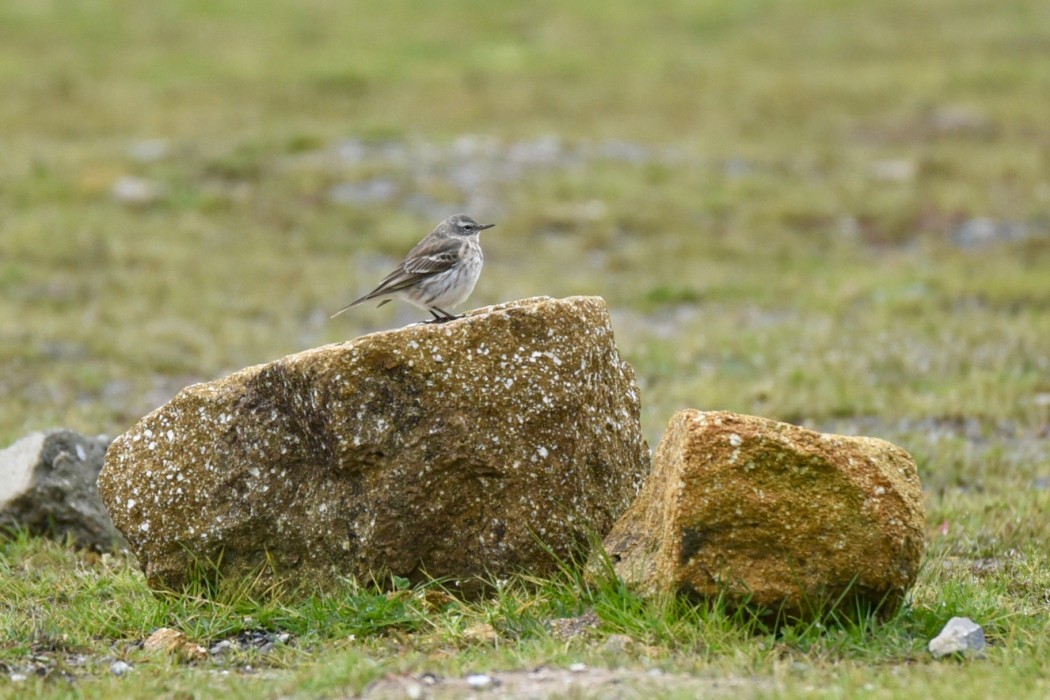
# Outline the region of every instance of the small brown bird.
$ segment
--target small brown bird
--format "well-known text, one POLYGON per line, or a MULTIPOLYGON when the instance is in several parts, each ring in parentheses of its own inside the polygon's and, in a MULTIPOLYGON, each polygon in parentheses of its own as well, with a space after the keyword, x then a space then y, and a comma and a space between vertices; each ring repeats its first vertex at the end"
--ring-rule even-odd
POLYGON ((458 318, 447 310, 461 304, 471 294, 480 275, 483 264, 483 257, 479 237, 481 230, 491 228, 495 224, 480 224, 466 214, 457 214, 446 219, 416 245, 399 265, 373 291, 354 301, 333 314, 332 318, 357 305, 373 299, 381 299, 380 307, 397 297, 429 312, 435 317, 429 322, 442 322, 458 318))

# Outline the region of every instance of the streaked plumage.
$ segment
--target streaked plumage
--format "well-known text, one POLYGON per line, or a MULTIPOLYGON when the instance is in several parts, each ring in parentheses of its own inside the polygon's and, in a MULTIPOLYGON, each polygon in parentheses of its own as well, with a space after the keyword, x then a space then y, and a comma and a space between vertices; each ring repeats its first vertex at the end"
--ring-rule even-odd
POLYGON ((457 214, 442 222, 412 249, 406 257, 373 291, 354 301, 333 314, 333 318, 354 306, 373 299, 381 299, 379 307, 398 297, 430 312, 436 322, 456 318, 446 310, 461 304, 472 292, 482 270, 483 256, 479 240, 480 231, 491 227, 495 224, 479 224, 466 214, 457 214))

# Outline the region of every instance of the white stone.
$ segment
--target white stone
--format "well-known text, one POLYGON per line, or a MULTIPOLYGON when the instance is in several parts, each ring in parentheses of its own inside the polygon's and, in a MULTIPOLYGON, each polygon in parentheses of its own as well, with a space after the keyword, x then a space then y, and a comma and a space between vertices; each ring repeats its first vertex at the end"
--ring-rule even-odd
POLYGON ((466 680, 469 685, 474 688, 485 688, 490 686, 493 682, 492 677, 486 674, 474 674, 467 676, 466 680))
POLYGON ((115 181, 111 189, 111 195, 117 201, 123 204, 135 206, 151 204, 161 199, 165 193, 165 188, 161 183, 149 179, 131 176, 124 176, 115 181))
POLYGON ((952 654, 961 652, 970 655, 981 655, 985 646, 985 638, 983 628, 968 617, 954 617, 949 620, 938 636, 930 641, 928 647, 931 654, 936 658, 940 658, 952 654))
POLYGON ((31 485, 38 458, 46 436, 42 431, 28 435, 0 452, 0 508, 12 499, 23 494, 26 490, 31 485))

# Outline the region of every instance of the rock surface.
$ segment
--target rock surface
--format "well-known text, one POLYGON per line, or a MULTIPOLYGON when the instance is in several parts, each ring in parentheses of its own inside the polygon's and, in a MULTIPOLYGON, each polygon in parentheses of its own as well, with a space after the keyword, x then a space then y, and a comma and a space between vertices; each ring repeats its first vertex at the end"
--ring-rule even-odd
POLYGON ((952 617, 938 635, 928 643, 928 649, 935 658, 940 658, 951 654, 960 653, 970 655, 979 655, 983 652, 985 645, 985 637, 983 628, 971 619, 967 617, 952 617))
POLYGON ((884 613, 895 609, 916 578, 924 547, 924 512, 921 488, 914 462, 905 451, 880 439, 823 434, 766 419, 723 412, 688 410, 675 414, 655 455, 652 473, 637 499, 609 533, 604 543, 617 575, 643 592, 684 592, 710 598, 723 593, 731 607, 745 604, 795 617, 810 617, 839 600, 875 605, 884 613))
POLYGON ((105 551, 121 545, 123 541, 102 504, 95 483, 102 466, 108 443, 107 439, 87 437, 68 430, 53 430, 29 434, 0 452, 0 527, 24 527, 33 534, 61 539, 69 536, 77 545, 105 551))
POLYGON ((99 481, 100 492, 118 527, 125 533, 152 586, 177 588, 192 580, 195 560, 220 561, 223 576, 254 575, 265 563, 277 577, 321 586, 347 575, 363 578, 393 574, 418 582, 430 576, 466 582, 477 576, 500 576, 519 569, 549 573, 555 564, 540 541, 561 557, 585 555, 589 535, 603 535, 632 500, 648 467, 648 451, 639 426, 639 398, 633 371, 617 354, 606 306, 599 297, 536 298, 478 310, 455 322, 412 326, 310 350, 186 389, 113 442, 99 481))

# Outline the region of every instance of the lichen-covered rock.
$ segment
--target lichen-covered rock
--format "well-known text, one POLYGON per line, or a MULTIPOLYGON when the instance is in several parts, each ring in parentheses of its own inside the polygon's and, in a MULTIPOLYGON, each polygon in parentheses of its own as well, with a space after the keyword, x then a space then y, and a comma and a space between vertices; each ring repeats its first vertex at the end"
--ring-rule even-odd
POLYGON ((113 442, 98 485, 116 525, 125 533, 153 586, 178 588, 189 581, 197 558, 219 563, 225 576, 252 575, 265 563, 279 577, 323 585, 342 576, 366 577, 393 574, 418 582, 428 576, 464 581, 524 569, 543 574, 554 567, 545 545, 561 557, 584 555, 590 535, 603 535, 632 500, 648 467, 648 450, 640 433, 638 392, 631 367, 617 354, 606 306, 600 298, 579 297, 562 300, 532 299, 481 309, 447 324, 409 326, 307 351, 187 388, 113 442))
POLYGON ((70 430, 51 430, 29 434, 0 452, 0 527, 21 527, 34 534, 62 539, 68 537, 79 546, 105 551, 123 546, 123 541, 102 504, 96 486, 96 480, 102 467, 108 443, 106 438, 84 436, 70 430))
POLYGON ((712 597, 722 594, 732 608, 744 604, 794 617, 809 617, 840 601, 892 612, 915 581, 924 548, 925 519, 921 487, 914 462, 905 451, 880 439, 823 434, 767 419, 724 412, 688 410, 675 414, 654 457, 652 472, 637 499, 604 540, 617 575, 644 593, 670 592, 712 597))

